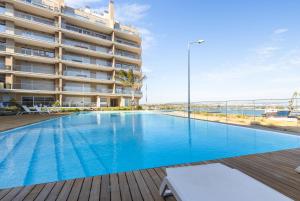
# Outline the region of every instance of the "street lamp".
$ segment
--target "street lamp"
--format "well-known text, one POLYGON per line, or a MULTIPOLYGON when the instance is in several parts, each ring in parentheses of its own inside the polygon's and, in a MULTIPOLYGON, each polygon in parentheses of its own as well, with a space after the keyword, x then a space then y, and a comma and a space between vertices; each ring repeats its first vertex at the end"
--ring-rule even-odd
POLYGON ((190 50, 192 45, 197 44, 199 45, 205 42, 204 40, 196 40, 198 41, 190 42, 188 44, 188 118, 190 118, 191 109, 190 102, 190 50))

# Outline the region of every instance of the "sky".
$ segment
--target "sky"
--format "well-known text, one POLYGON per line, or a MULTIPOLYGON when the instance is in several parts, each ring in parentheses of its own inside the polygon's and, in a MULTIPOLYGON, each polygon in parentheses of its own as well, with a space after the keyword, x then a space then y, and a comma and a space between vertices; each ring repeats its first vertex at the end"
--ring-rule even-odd
MULTIPOLYGON (((143 71, 147 78, 143 88, 144 96, 141 102, 146 104, 146 95, 147 93, 147 103, 183 102, 187 100, 187 43, 202 38, 206 43, 193 46, 191 52, 191 101, 223 100, 244 100, 272 98, 290 98, 295 91, 300 91, 300 28, 299 24, 300 16, 300 1, 296 0, 187 0, 115 0, 117 12, 117 19, 124 23, 136 26, 142 34, 143 42, 143 71)), ((66 0, 67 4, 75 7, 88 6, 94 9, 102 9, 107 6, 108 0, 66 0)))

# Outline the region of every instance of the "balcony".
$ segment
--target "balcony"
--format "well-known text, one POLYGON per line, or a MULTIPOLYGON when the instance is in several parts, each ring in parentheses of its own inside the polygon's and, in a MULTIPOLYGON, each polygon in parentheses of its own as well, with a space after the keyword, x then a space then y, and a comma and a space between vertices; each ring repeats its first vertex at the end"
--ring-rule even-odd
POLYGON ((112 80, 112 76, 110 75, 98 75, 94 73, 84 73, 72 71, 64 71, 64 76, 69 76, 83 78, 91 79, 102 80, 112 80))
POLYGON ((114 91, 111 89, 109 89, 97 87, 85 86, 86 85, 78 86, 70 86, 66 85, 63 87, 63 91, 73 92, 88 93, 111 93, 114 91))
POLYGON ((27 83, 19 82, 21 83, 15 83, 14 82, 13 87, 12 89, 30 90, 37 91, 55 91, 55 85, 53 84, 47 84, 35 82, 27 83))
POLYGON ((63 60, 68 61, 80 63, 86 64, 95 65, 102 67, 112 67, 112 63, 106 60, 104 60, 93 58, 76 55, 70 54, 64 54, 63 56, 63 60))
POLYGON ((36 16, 22 12, 18 11, 14 11, 14 16, 18 18, 20 18, 31 21, 35 23, 39 23, 45 25, 52 26, 56 26, 56 24, 54 20, 52 20, 45 18, 36 16))
MULTIPOLYGON (((15 35, 24 37, 29 38, 34 40, 45 41, 43 42, 53 43, 57 42, 57 40, 54 36, 38 32, 34 31, 26 30, 27 29, 14 28, 16 29, 11 29, 14 30, 15 35)), ((4 25, 0 25, 0 32, 6 33, 10 33, 6 31, 11 31, 4 25)))
POLYGON ((131 70, 140 72, 141 70, 137 65, 129 64, 120 63, 116 63, 115 66, 117 68, 123 70, 131 70))
POLYGON ((37 73, 53 75, 55 75, 55 71, 54 67, 40 65, 38 64, 33 64, 35 65, 31 64, 32 65, 28 64, 22 64, 20 65, 14 65, 13 70, 16 71, 24 72, 37 73))
POLYGON ((42 3, 42 1, 37 2, 36 0, 19 0, 17 1, 23 2, 27 4, 28 4, 42 8, 47 9, 51 11, 59 12, 59 7, 55 5, 56 4, 52 1, 50 1, 48 0, 49 3, 52 2, 52 5, 49 5, 42 3))
POLYGON ((139 48, 140 48, 140 45, 132 41, 127 40, 119 38, 117 38, 116 37, 115 42, 122 44, 123 44, 134 47, 139 48))
POLYGON ((64 23, 62 24, 62 28, 66 29, 66 30, 78 33, 89 36, 102 39, 105 40, 111 41, 111 36, 101 33, 86 29, 82 28, 72 25, 64 23))
POLYGON ((122 50, 116 50, 115 55, 126 57, 134 59, 140 59, 140 56, 136 54, 126 51, 122 50))
POLYGON ((76 41, 74 40, 64 39, 63 42, 64 45, 66 45, 70 46, 84 49, 94 51, 103 53, 108 54, 112 54, 112 50, 108 48, 100 46, 94 45, 87 43, 76 41))
POLYGON ((55 53, 53 52, 37 49, 28 48, 22 47, 15 47, 15 53, 23 54, 24 55, 35 56, 49 58, 55 58, 55 53))
POLYGON ((49 43, 53 43, 57 42, 57 40, 54 36, 41 33, 37 32, 24 29, 15 28, 14 31, 15 35, 21 36, 35 40, 39 40, 44 41, 49 43))
MULTIPOLYGON (((118 94, 122 94, 131 95, 132 94, 132 90, 130 89, 128 89, 116 88, 116 91, 114 91, 118 94)), ((138 90, 136 90, 135 92, 134 90, 134 95, 142 95, 142 92, 138 90)))
POLYGON ((93 19, 87 16, 80 15, 76 13, 75 14, 75 10, 71 8, 67 7, 64 9, 62 9, 62 13, 73 18, 75 18, 79 20, 84 21, 95 23, 99 25, 106 26, 108 26, 108 23, 106 19, 93 19))

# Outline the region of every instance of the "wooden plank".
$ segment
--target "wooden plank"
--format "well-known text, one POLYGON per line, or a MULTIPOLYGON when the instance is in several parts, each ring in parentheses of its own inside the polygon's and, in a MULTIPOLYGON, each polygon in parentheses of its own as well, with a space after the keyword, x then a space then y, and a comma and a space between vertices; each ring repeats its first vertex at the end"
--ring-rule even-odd
POLYGON ((4 189, 0 191, 0 201, 1 199, 2 198, 8 194, 12 189, 4 189))
POLYGON ((118 174, 119 178, 119 183, 121 195, 121 200, 124 201, 130 201, 132 200, 129 187, 125 173, 120 173, 118 174))
POLYGON ((146 184, 140 172, 138 171, 134 171, 133 173, 137 182, 138 185, 144 201, 154 201, 154 200, 149 189, 148 189, 146 184))
POLYGON ((65 201, 67 200, 70 193, 72 189, 73 183, 74 185, 75 180, 70 180, 66 181, 61 191, 58 196, 57 201, 65 201))
POLYGON ((69 195, 67 201, 73 201, 78 200, 81 189, 84 179, 82 178, 80 179, 76 179, 73 185, 69 195))
POLYGON ((91 189, 93 178, 91 177, 87 178, 85 178, 83 184, 82 183, 82 188, 80 193, 79 198, 78 200, 81 201, 85 201, 89 200, 89 196, 91 191, 91 189))
POLYGON ((64 181, 62 182, 56 182, 54 187, 53 188, 50 192, 46 199, 46 201, 55 201, 58 197, 60 193, 63 188, 65 183, 67 182, 64 181))
POLYGON ((18 194, 15 198, 12 199, 15 201, 21 201, 31 192, 34 187, 35 186, 27 186, 23 188, 18 194))
POLYGON ((101 176, 96 176, 98 177, 93 177, 92 185, 90 194, 89 199, 89 201, 99 201, 100 199, 100 194, 101 180, 101 176))
POLYGON ((35 201, 42 201, 46 200, 46 199, 54 187, 55 185, 54 181, 53 183, 49 183, 45 185, 45 186, 39 194, 35 199, 35 201))
POLYGON ((1 201, 9 201, 13 199, 23 188, 24 187, 16 187, 18 188, 14 188, 1 199, 1 201))
POLYGON ((45 184, 38 184, 37 186, 36 184, 28 195, 27 194, 24 200, 25 201, 31 201, 35 199, 39 194, 42 190, 44 188, 45 184))
POLYGON ((155 201, 161 201, 165 200, 159 195, 159 189, 155 184, 153 180, 151 178, 149 174, 146 170, 141 170, 140 172, 143 178, 155 201))
POLYGON ((103 177, 102 175, 101 181, 101 185, 100 200, 103 201, 110 201, 110 184, 109 175, 104 175, 103 177))
MULTIPOLYGON (((157 187, 159 189, 162 182, 163 177, 161 178, 154 169, 149 169, 147 170, 149 174, 153 180, 157 187)), ((176 201, 175 197, 171 196, 167 196, 166 198, 165 196, 165 200, 168 201, 176 201)))
POLYGON ((121 195, 119 183, 117 174, 113 174, 111 175, 110 176, 110 183, 111 197, 111 201, 121 201, 121 195))
POLYGON ((135 179, 132 172, 126 172, 126 175, 128 183, 132 198, 133 201, 139 201, 143 200, 142 196, 140 192, 139 188, 135 179))

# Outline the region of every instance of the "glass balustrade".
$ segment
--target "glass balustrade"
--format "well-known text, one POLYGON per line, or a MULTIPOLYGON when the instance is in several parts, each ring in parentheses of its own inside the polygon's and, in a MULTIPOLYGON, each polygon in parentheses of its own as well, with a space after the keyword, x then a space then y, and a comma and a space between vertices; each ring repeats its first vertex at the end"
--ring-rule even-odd
POLYGON ((41 23, 46 25, 55 26, 56 24, 54 20, 52 20, 45 18, 36 16, 22 12, 18 11, 14 11, 14 16, 20 18, 32 21, 39 23, 41 23))
POLYGON ((48 0, 48 4, 43 3, 42 1, 34 0, 19 0, 19 1, 29 4, 42 8, 43 8, 53 11, 59 12, 59 7, 54 5, 56 4, 56 3, 52 1, 48 0), (51 3, 53 5, 48 5, 51 3))
POLYGON ((73 9, 69 8, 65 8, 67 9, 63 9, 62 12, 66 15, 73 17, 80 20, 87 21, 88 21, 102 25, 107 25, 108 23, 106 19, 94 19, 84 16, 80 15, 75 13, 73 9))
POLYGON ((13 69, 16 71, 27 72, 35 73, 39 73, 46 74, 55 75, 55 69, 53 65, 53 67, 49 66, 44 66, 41 64, 42 65, 36 64, 31 64, 33 65, 27 64, 23 64, 19 65, 14 65, 13 69))
POLYGON ((129 64, 120 63, 116 63, 115 66, 116 68, 124 70, 129 70, 140 71, 140 69, 137 65, 129 64))
POLYGON ((127 40, 119 38, 117 38, 114 40, 118 43, 119 43, 131 46, 136 47, 140 47, 140 45, 132 41, 127 40))
POLYGON ((105 53, 112 54, 112 50, 108 48, 100 46, 95 45, 91 45, 91 44, 78 41, 71 40, 67 39, 64 39, 63 42, 63 44, 75 47, 77 47, 81 48, 95 51, 105 53))
POLYGON ((31 82, 25 81, 27 82, 23 82, 15 83, 13 85, 13 89, 17 89, 30 90, 38 90, 53 91, 55 90, 55 86, 54 84, 50 84, 39 82, 31 82))
POLYGON ((64 76, 71 76, 75 77, 88 78, 92 79, 105 80, 111 80, 112 78, 112 76, 111 75, 107 75, 99 74, 101 75, 94 73, 86 73, 71 71, 64 71, 64 76))
POLYGON ((75 32, 86 35, 94 37, 99 38, 106 40, 110 40, 111 42, 111 36, 101 33, 97 32, 82 28, 72 25, 64 23, 62 24, 62 28, 63 28, 67 30, 75 32))
POLYGON ((27 30, 23 29, 16 28, 15 30, 15 34, 17 35, 26 37, 38 40, 40 40, 52 43, 55 42, 56 42, 56 38, 53 36, 37 32, 27 30))
POLYGON ((33 56, 45 57, 49 58, 53 58, 55 57, 55 53, 53 52, 37 49, 34 49, 22 47, 15 47, 15 52, 21 54, 33 56))
POLYGON ((115 54, 120 56, 127 57, 135 59, 139 59, 140 58, 139 55, 126 51, 120 50, 116 50, 115 54))
POLYGON ((77 55, 76 55, 67 54, 63 55, 63 60, 75 62, 81 63, 94 65, 108 67, 112 67, 112 63, 106 60, 97 59, 88 57, 81 56, 77 55))

